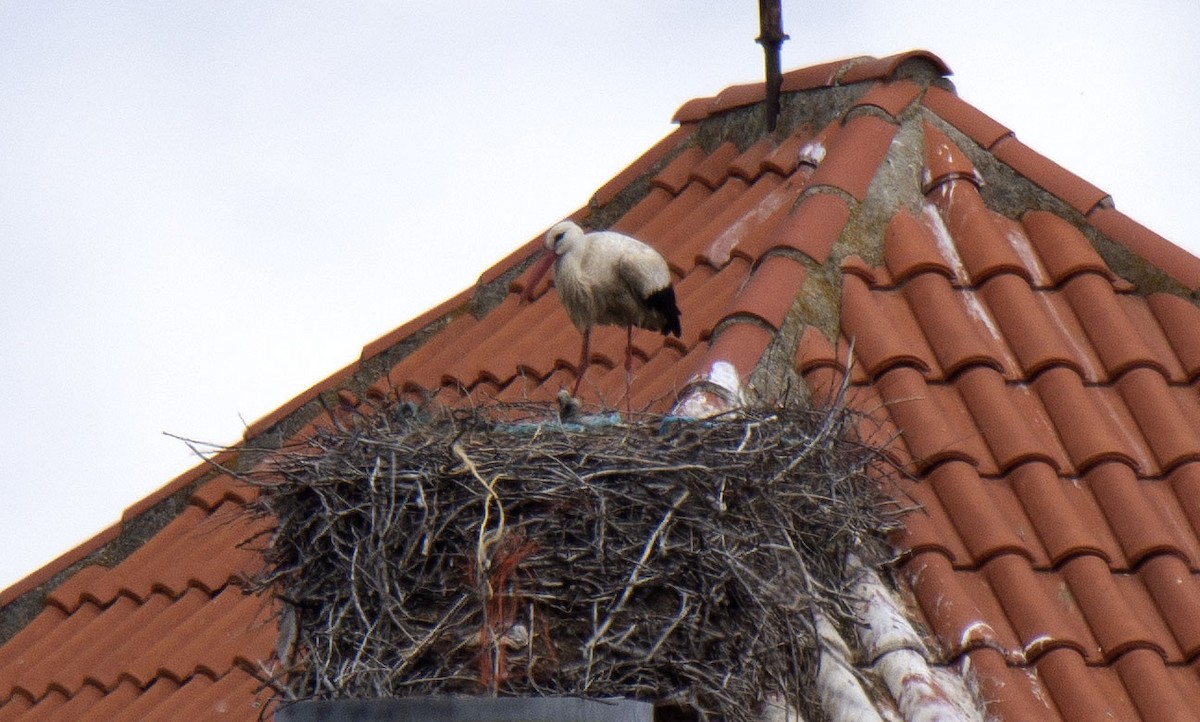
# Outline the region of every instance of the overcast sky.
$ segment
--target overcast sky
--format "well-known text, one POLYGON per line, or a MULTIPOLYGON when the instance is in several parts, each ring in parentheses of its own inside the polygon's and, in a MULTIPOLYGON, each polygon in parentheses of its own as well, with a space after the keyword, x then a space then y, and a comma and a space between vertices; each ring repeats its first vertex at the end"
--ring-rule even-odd
MULTIPOLYGON (((593 191, 671 129, 670 118, 683 101, 762 76, 756 0, 424 1, 340 3, 268 2, 76 2, 0 0, 0 493, 0 589, 120 519, 121 511, 197 463, 185 446, 162 432, 220 443, 237 442, 244 427, 356 358, 362 346, 465 287, 494 262, 588 200, 593 191)), ((1112 194, 1119 209, 1191 251, 1200 251, 1199 181, 1200 2, 796 2, 784 0, 784 69, 864 54, 881 56, 914 48, 931 49, 950 65, 960 96, 1014 130, 1024 142, 1112 194)))

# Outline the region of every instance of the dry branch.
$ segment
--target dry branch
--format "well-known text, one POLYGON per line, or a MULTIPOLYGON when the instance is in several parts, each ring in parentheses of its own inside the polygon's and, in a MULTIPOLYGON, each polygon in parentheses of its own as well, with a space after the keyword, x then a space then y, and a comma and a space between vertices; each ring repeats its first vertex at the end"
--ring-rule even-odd
POLYGON ((278 520, 259 585, 283 599, 296 625, 285 695, 295 699, 459 693, 623 696, 693 709, 701 718, 750 721, 772 696, 807 710, 817 658, 816 611, 849 626, 847 552, 877 566, 889 560, 888 534, 896 528, 899 508, 880 488, 893 470, 883 454, 854 435, 862 419, 847 410, 761 409, 709 420, 661 419, 625 425, 608 419, 565 425, 541 409, 502 407, 456 412, 401 407, 361 418, 353 427, 318 431, 303 448, 277 453, 263 477, 259 512, 278 520))

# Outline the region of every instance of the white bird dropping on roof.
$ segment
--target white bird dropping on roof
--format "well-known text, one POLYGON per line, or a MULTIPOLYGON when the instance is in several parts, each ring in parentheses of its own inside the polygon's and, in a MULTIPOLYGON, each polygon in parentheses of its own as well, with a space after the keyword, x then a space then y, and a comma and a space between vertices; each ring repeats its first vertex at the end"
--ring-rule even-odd
POLYGON ((544 256, 535 267, 524 292, 525 299, 530 301, 534 289, 552 263, 555 268, 555 283, 560 300, 572 321, 583 336, 581 357, 573 394, 577 394, 589 361, 590 331, 596 325, 626 326, 627 342, 625 363, 628 399, 630 372, 632 368, 632 327, 681 336, 680 316, 667 263, 657 251, 637 239, 612 231, 586 233, 572 221, 562 221, 551 228, 546 235, 544 256))

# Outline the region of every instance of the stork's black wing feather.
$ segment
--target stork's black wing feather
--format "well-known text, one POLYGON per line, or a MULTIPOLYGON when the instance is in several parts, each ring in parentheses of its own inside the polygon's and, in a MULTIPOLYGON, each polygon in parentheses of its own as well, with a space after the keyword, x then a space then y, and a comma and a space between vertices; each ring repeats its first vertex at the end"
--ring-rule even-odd
POLYGON ((664 288, 654 292, 645 298, 645 303, 647 307, 663 315, 665 322, 661 331, 664 336, 672 333, 677 337, 681 337, 680 311, 677 306, 673 287, 668 286, 664 288))

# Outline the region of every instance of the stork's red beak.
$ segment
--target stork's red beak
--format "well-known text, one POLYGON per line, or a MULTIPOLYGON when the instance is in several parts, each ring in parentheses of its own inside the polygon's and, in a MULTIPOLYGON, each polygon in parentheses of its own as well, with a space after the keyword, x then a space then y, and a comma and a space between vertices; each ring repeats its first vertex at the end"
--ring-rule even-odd
POLYGON ((546 249, 532 268, 522 294, 522 301, 529 302, 533 300, 533 293, 538 286, 542 278, 553 264, 556 258, 556 254, 551 249, 546 249))

